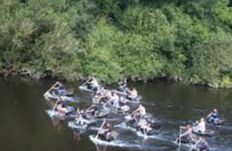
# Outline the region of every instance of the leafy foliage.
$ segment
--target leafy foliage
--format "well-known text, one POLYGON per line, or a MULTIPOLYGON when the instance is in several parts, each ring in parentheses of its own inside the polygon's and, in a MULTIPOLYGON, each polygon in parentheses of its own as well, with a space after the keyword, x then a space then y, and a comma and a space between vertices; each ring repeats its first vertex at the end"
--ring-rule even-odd
POLYGON ((231 44, 232 22, 232 15, 231 2, 228 0, 208 0, 204 1, 198 0, 193 1, 187 0, 163 0, 152 1, 144 0, 81 0, 77 1, 73 0, 60 0, 52 1, 42 0, 38 1, 34 0, 2 0, 0 7, 0 53, 0 64, 2 69, 12 66, 17 70, 27 69, 31 71, 35 74, 50 71, 57 75, 63 76, 69 79, 76 79, 86 77, 89 75, 95 76, 99 79, 109 83, 114 82, 123 77, 145 80, 164 75, 171 77, 178 77, 187 82, 201 84, 213 83, 222 87, 227 87, 231 86, 232 76, 232 48, 231 44))

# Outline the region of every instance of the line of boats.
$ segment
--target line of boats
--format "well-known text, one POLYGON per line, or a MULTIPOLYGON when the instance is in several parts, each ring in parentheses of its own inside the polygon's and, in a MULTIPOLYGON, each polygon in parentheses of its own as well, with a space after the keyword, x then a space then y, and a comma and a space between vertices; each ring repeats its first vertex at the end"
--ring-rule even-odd
MULTIPOLYGON (((146 112, 146 108, 142 104, 142 97, 138 95, 137 90, 128 88, 126 80, 120 81, 117 89, 107 89, 100 85, 95 78, 90 78, 78 88, 81 90, 92 94, 92 104, 86 109, 80 109, 78 104, 80 103, 79 98, 74 96, 74 89, 67 89, 61 82, 57 82, 48 90, 44 93, 44 97, 51 105, 50 109, 46 110, 51 119, 55 120, 55 119, 67 121, 68 126, 76 132, 79 133, 84 133, 87 131, 96 131, 95 135, 89 135, 90 140, 97 144, 122 146, 118 137, 121 133, 116 129, 127 130, 135 133, 139 137, 146 139, 159 139, 161 123, 150 114, 146 112)), ((180 126, 180 131, 179 135, 174 142, 179 150, 183 146, 188 147, 190 151, 209 151, 210 147, 205 138, 216 134, 214 130, 207 128, 221 125, 226 121, 221 117, 219 115, 217 109, 215 109, 205 117, 191 125, 184 126, 180 126)), ((172 140, 166 140, 172 142, 172 140)))

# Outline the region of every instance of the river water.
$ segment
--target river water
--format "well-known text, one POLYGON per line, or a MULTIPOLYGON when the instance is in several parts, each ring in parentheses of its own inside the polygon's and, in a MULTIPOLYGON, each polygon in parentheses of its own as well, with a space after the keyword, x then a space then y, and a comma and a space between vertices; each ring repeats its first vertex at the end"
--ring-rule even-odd
MULTIPOLYGON (((0 77, 0 92, 1 96, 0 103, 0 115, 1 119, 0 126, 0 150, 3 151, 90 151, 101 150, 112 151, 135 151, 142 150, 163 151, 176 150, 176 146, 172 143, 179 132, 179 125, 184 125, 198 119, 202 116, 206 115, 212 108, 217 107, 226 119, 226 125, 221 128, 216 128, 216 135, 207 139, 213 151, 232 151, 232 91, 229 89, 222 89, 218 90, 214 89, 196 86, 189 86, 161 81, 157 80, 146 84, 142 83, 136 83, 130 84, 130 87, 136 87, 138 91, 143 97, 143 103, 146 107, 148 112, 153 114, 161 123, 160 139, 151 139, 145 140, 122 130, 121 138, 128 141, 124 147, 111 147, 105 148, 97 146, 89 140, 88 134, 84 134, 78 141, 74 139, 73 131, 67 127, 65 123, 58 124, 51 121, 45 111, 48 107, 48 105, 43 97, 43 93, 49 88, 54 81, 34 81, 25 79, 13 78, 8 78, 0 77)), ((88 106, 90 97, 87 93, 82 92, 78 90, 78 84, 70 82, 66 85, 77 88, 76 95, 80 97, 82 102, 80 106, 88 106)))

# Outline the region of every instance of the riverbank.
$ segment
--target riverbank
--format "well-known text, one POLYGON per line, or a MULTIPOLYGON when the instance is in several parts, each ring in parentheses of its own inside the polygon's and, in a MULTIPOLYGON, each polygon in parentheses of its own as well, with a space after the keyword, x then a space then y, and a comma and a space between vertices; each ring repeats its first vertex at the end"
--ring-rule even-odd
POLYGON ((105 83, 115 83, 121 78, 127 78, 134 81, 146 81, 161 77, 166 79, 189 84, 198 84, 216 88, 228 88, 232 87, 232 28, 231 5, 229 1, 216 1, 210 5, 204 1, 158 1, 152 2, 145 0, 134 1, 116 0, 92 0, 82 0, 78 1, 66 0, 54 1, 41 0, 39 4, 35 0, 23 1, 5 0, 0 5, 0 12, 3 17, 0 17, 0 49, 1 53, 0 58, 0 69, 5 75, 18 74, 23 76, 27 75, 36 79, 45 78, 52 78, 74 80, 86 79, 89 75, 93 76, 105 83))
MULTIPOLYGON (((82 76, 74 78, 68 78, 64 76, 57 74, 51 71, 39 72, 33 72, 30 70, 24 69, 20 70, 16 70, 13 68, 8 68, 0 71, 0 75, 7 77, 20 77, 28 79, 37 80, 52 80, 71 81, 84 81, 88 79, 88 77, 82 77, 82 76)), ((232 86, 227 84, 228 85, 221 85, 218 83, 192 83, 187 81, 182 78, 177 76, 171 77, 172 76, 167 76, 163 74, 164 75, 162 75, 155 77, 146 79, 131 77, 127 78, 128 81, 139 82, 139 81, 145 83, 150 82, 156 80, 168 81, 172 83, 181 83, 187 85, 196 85, 208 87, 213 88, 231 88, 232 86)), ((109 84, 113 84, 119 81, 113 81, 113 82, 98 80, 102 82, 102 83, 109 84)), ((126 78, 124 77, 119 77, 119 79, 126 78)))

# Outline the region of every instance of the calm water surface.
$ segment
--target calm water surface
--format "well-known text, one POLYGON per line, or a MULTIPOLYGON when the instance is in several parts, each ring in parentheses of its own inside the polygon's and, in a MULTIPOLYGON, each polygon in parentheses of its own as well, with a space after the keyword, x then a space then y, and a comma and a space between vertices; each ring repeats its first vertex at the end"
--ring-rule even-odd
MULTIPOLYGON (((96 146, 90 141, 87 134, 82 137, 80 141, 74 140, 72 130, 68 129, 65 123, 55 128, 54 125, 47 115, 45 111, 48 107, 48 105, 44 99, 43 94, 50 86, 55 81, 33 81, 14 78, 7 78, 0 77, 0 92, 1 96, 0 103, 0 115, 1 119, 0 126, 0 151, 93 151, 97 150, 96 146)), ((217 135, 207 139, 213 149, 220 151, 232 151, 232 90, 227 90, 223 89, 217 90, 208 88, 176 84, 160 81, 154 81, 148 84, 138 83, 131 84, 131 87, 136 87, 141 95, 142 95, 144 104, 149 112, 156 116, 158 120, 162 123, 161 134, 161 140, 144 140, 130 133, 122 132, 121 139, 133 140, 133 143, 141 146, 139 147, 130 147, 124 148, 110 147, 105 150, 108 151, 126 151, 149 150, 158 151, 175 150, 176 147, 172 144, 172 142, 178 134, 178 127, 194 120, 198 119, 202 116, 206 115, 212 108, 217 107, 222 113, 227 120, 226 126, 217 130, 217 135)), ((77 89, 78 85, 74 83, 68 83, 68 85, 76 88, 76 95, 80 97, 83 102, 80 106, 88 106, 90 102, 88 94, 81 92, 77 89)))

